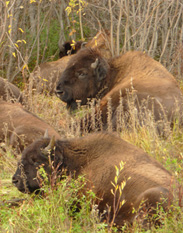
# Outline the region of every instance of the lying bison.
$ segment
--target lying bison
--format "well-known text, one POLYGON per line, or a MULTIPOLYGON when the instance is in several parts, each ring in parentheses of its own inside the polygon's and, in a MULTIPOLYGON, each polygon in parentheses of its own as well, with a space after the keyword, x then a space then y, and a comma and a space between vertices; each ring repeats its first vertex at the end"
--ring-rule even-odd
POLYGON ((56 139, 60 139, 60 136, 52 127, 42 120, 35 115, 31 113, 26 110, 20 105, 4 102, 6 101, 0 101, 0 141, 2 141, 6 138, 10 145, 11 145, 17 148, 18 147, 19 147, 21 151, 23 148, 34 141, 34 140, 39 138, 43 136, 46 130, 48 130, 48 134, 51 136, 55 135, 56 139))
POLYGON ((56 94, 61 100, 67 103, 67 107, 73 110, 77 108, 77 100, 81 100, 81 105, 85 105, 89 98, 101 98, 100 108, 104 125, 107 123, 107 104, 110 97, 113 115, 113 121, 115 121, 116 115, 116 111, 118 108, 120 100, 120 91, 123 98, 123 105, 124 111, 128 112, 128 98, 130 93, 133 93, 135 97, 136 108, 138 109, 146 100, 146 108, 150 110, 156 121, 165 116, 171 121, 178 107, 182 110, 182 94, 174 77, 158 62, 149 57, 147 54, 139 51, 131 51, 124 54, 109 61, 106 61, 98 51, 93 49, 86 48, 81 50, 73 57, 69 61, 67 67, 61 76, 56 88, 56 94))
POLYGON ((51 175, 50 165, 52 164, 55 168, 59 166, 60 174, 65 170, 75 178, 82 174, 85 176, 87 182, 83 192, 91 188, 100 201, 98 207, 101 214, 108 209, 107 206, 111 206, 111 211, 107 214, 112 220, 114 208, 113 204, 114 198, 110 190, 114 188, 111 182, 115 183, 116 170, 114 166, 118 166, 122 161, 125 167, 122 169, 116 182, 118 185, 126 183, 121 195, 117 192, 116 200, 125 201, 115 217, 115 223, 120 226, 127 222, 132 223, 137 215, 137 213, 134 208, 137 210, 140 204, 144 201, 143 206, 145 210, 156 208, 158 203, 161 203, 165 211, 171 202, 173 197, 170 191, 172 184, 172 175, 163 166, 147 154, 142 150, 123 140, 115 134, 103 133, 97 134, 90 134, 89 136, 67 140, 57 140, 46 138, 40 139, 34 142, 25 149, 22 154, 21 160, 15 173, 12 179, 13 184, 22 192, 27 192, 32 193, 40 188, 39 179, 36 179, 38 172, 38 168, 43 165, 47 174, 51 175))
POLYGON ((60 59, 59 59, 56 61, 48 62, 40 64, 40 66, 35 68, 35 70, 31 74, 30 78, 34 79, 33 80, 33 88, 36 89, 36 92, 41 93, 44 91, 45 91, 52 95, 55 92, 56 84, 59 79, 59 77, 65 69, 67 65, 67 64, 70 59, 72 55, 70 56, 65 56, 60 59))
POLYGON ((15 85, 0 77, 0 99, 2 99, 6 101, 14 102, 18 102, 22 103, 23 101, 22 94, 18 87, 15 86, 15 85))
MULTIPOLYGON (((56 88, 56 83, 58 82, 59 78, 67 66, 68 62, 73 55, 68 55, 70 56, 65 56, 60 59, 56 61, 48 62, 40 64, 39 66, 35 68, 33 72, 32 71, 31 76, 33 79, 33 84, 34 82, 33 88, 39 93, 43 92, 44 91, 48 92, 49 94, 53 94, 56 88)), ((85 45, 87 47, 97 48, 102 53, 104 57, 108 58, 111 57, 110 48, 109 43, 110 45, 109 36, 109 35, 102 32, 99 32, 94 38, 85 45)), ((79 49, 79 45, 78 45, 76 51, 75 49, 76 53, 79 49)), ((76 42, 77 45, 80 42, 76 42)))

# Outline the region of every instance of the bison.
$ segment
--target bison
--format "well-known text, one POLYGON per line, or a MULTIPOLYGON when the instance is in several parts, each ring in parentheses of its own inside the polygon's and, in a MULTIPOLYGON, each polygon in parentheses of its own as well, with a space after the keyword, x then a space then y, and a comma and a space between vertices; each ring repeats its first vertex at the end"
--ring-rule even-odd
POLYGON ((68 108, 72 110, 76 109, 78 99, 81 103, 81 105, 85 105, 89 98, 101 98, 100 106, 100 110, 102 114, 102 119, 105 126, 108 118, 107 117, 108 100, 111 99, 111 104, 113 115, 112 121, 115 121, 116 115, 120 100, 120 94, 122 97, 124 111, 128 112, 128 98, 130 93, 133 93, 136 99, 135 101, 137 110, 147 100, 146 106, 154 117, 155 121, 162 119, 165 115, 169 121, 172 121, 178 108, 182 111, 182 93, 175 79, 161 64, 150 57, 145 52, 135 51, 130 51, 124 54, 114 58, 108 61, 95 49, 86 48, 81 50, 74 56, 70 59, 66 68, 62 74, 56 88, 56 93, 59 98, 66 103, 68 108))
POLYGON ((40 64, 38 67, 36 67, 30 77, 32 77, 33 81, 33 88, 35 88, 38 93, 42 93, 44 91, 48 92, 51 95, 55 92, 56 84, 57 83, 60 76, 65 69, 67 65, 68 62, 73 55, 69 56, 65 56, 60 59, 59 59, 56 61, 48 62, 40 64))
POLYGON ((0 99, 2 99, 6 101, 9 101, 15 103, 13 102, 18 102, 22 103, 23 101, 22 93, 21 92, 18 87, 17 87, 13 84, 9 82, 1 77, 0 78, 0 99))
POLYGON ((36 139, 44 135, 45 131, 47 130, 49 135, 52 136, 54 135, 57 139, 60 139, 60 135, 49 125, 41 119, 39 118, 35 115, 25 109, 20 105, 4 102, 6 101, 0 101, 0 141, 2 141, 6 138, 10 145, 14 147, 18 148, 22 151, 24 147, 31 143, 36 139))
POLYGON ((38 193, 40 188, 40 181, 37 177, 39 171, 39 167, 43 166, 48 176, 55 171, 49 167, 59 168, 59 174, 61 174, 61 179, 64 170, 74 178, 76 178, 80 175, 84 175, 86 179, 86 185, 83 192, 90 188, 94 192, 99 200, 98 208, 101 213, 108 210, 107 206, 111 206, 111 211, 106 214, 111 220, 113 216, 114 206, 114 197, 110 191, 114 188, 111 182, 117 186, 123 184, 124 188, 121 194, 117 193, 116 199, 124 203, 117 213, 115 219, 115 223, 120 226, 127 222, 132 223, 136 217, 138 212, 133 210, 137 210, 143 201, 143 208, 152 210, 148 215, 153 214, 153 209, 157 207, 158 203, 161 203, 164 209, 167 210, 172 200, 172 187, 173 181, 171 173, 165 169, 162 165, 142 150, 131 144, 123 140, 115 133, 92 133, 87 136, 79 138, 64 140, 56 140, 44 137, 35 141, 24 150, 16 171, 12 178, 12 182, 21 192, 38 193), (118 175, 115 167, 121 164, 125 165, 118 175))
MULTIPOLYGON (((75 56, 73 55, 68 55, 70 56, 65 56, 60 59, 56 61, 48 62, 40 64, 39 66, 35 68, 33 72, 32 71, 31 76, 33 79, 33 84, 34 82, 33 88, 35 88, 38 93, 42 93, 43 91, 47 91, 48 93, 52 95, 55 91, 56 87, 56 83, 58 82, 59 78, 65 69, 71 57, 75 56)), ((109 38, 109 35, 104 33, 105 32, 99 32, 94 38, 85 45, 87 47, 97 48, 106 58, 112 57, 111 56, 109 44, 110 44, 109 38)), ((76 42, 77 48, 75 51, 79 51, 79 42, 81 45, 80 41, 76 42)))

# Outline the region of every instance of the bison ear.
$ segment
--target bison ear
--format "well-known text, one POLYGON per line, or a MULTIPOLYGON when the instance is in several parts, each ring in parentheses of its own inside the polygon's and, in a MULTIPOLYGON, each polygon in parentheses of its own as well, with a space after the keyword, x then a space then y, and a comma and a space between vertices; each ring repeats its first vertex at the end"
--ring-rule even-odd
POLYGON ((86 46, 87 42, 82 42, 81 44, 81 48, 84 48, 86 46))
POLYGON ((102 58, 96 58, 95 62, 91 64, 91 68, 95 70, 95 73, 97 77, 97 81, 101 82, 102 80, 106 78, 108 70, 108 65, 106 61, 102 58))

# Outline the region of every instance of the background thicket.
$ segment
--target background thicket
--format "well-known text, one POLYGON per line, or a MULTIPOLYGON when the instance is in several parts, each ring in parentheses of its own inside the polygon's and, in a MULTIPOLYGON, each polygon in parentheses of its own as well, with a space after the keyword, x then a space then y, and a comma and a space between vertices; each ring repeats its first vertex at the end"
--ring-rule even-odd
POLYGON ((0 2, 0 75, 6 78, 10 81, 21 80, 22 74, 27 80, 29 72, 37 65, 45 61, 58 59, 58 45, 69 39, 79 40, 84 38, 86 41, 93 37, 99 29, 109 30, 111 34, 111 49, 113 56, 131 50, 140 50, 145 51, 151 56, 162 63, 172 73, 180 80, 182 79, 183 67, 182 61, 183 55, 183 2, 180 0, 135 0, 90 0, 86 1, 80 0, 13 0, 8 1, 2 0, 0 2))

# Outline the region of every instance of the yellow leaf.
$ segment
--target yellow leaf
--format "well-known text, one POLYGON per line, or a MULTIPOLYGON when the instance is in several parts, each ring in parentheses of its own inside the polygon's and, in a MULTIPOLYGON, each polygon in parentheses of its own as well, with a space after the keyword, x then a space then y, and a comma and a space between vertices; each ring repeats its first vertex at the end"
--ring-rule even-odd
POLYGON ((66 10, 68 17, 71 12, 71 7, 67 7, 65 10, 65 12, 66 10))
POLYGON ((21 40, 17 40, 17 43, 21 43, 22 41, 21 40))
POLYGON ((123 190, 126 185, 126 182, 124 180, 121 184, 121 189, 123 190))
POLYGON ((15 43, 15 46, 18 48, 19 47, 18 44, 15 43))
POLYGON ((21 6, 20 5, 20 9, 23 9, 25 7, 21 6))
POLYGON ((37 2, 34 0, 30 0, 30 4, 31 3, 37 2))
POLYGON ((118 179, 116 175, 114 180, 115 182, 115 184, 117 184, 118 179))
POLYGON ((26 45, 26 41, 25 40, 21 40, 25 43, 26 45))
POLYGON ((16 56, 15 52, 14 51, 12 54, 15 58, 16 56))
POLYGON ((28 67, 27 64, 25 64, 22 69, 23 70, 26 68, 28 71, 28 67))
POLYGON ((9 29, 8 31, 9 35, 11 33, 11 29, 9 29))
POLYGON ((6 1, 6 8, 8 6, 10 1, 6 1))
POLYGON ((48 82, 48 80, 46 79, 44 79, 42 80, 48 82))
POLYGON ((23 33, 24 33, 24 30, 21 28, 18 29, 23 33))
POLYGON ((12 14, 8 14, 8 18, 12 16, 12 14))

